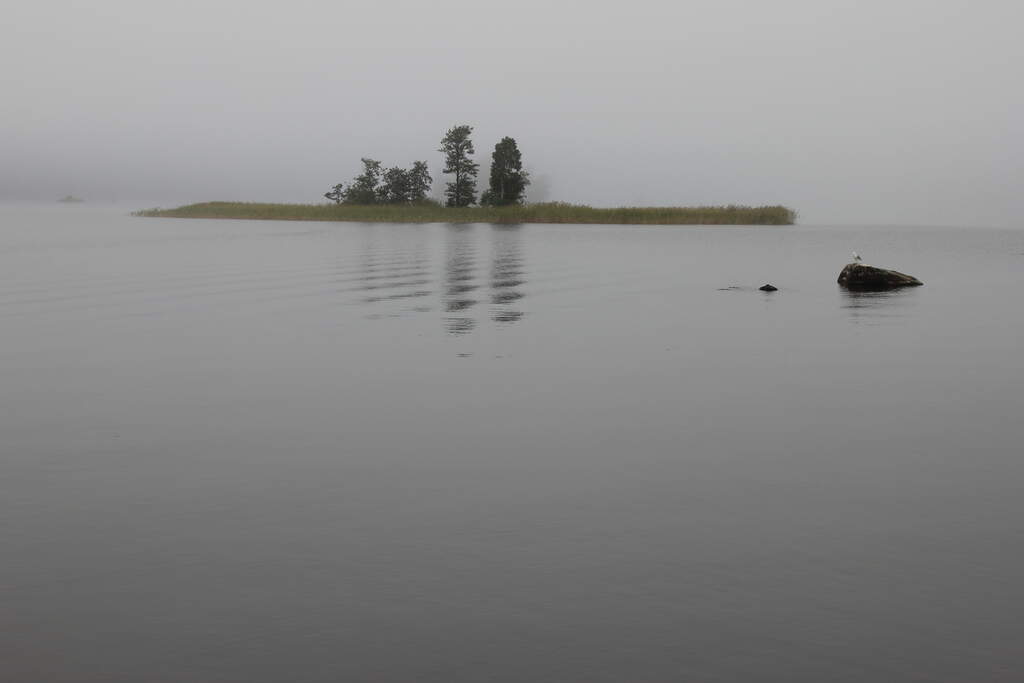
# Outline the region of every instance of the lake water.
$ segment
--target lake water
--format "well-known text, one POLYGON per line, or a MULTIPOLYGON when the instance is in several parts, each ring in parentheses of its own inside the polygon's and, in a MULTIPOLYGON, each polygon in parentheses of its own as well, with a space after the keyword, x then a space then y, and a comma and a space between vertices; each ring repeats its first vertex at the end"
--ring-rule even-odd
POLYGON ((0 680, 106 682, 708 682, 1017 681, 1024 677, 1024 231, 974 228, 388 225, 146 219, 88 206, 0 206, 0 680), (872 263, 915 274, 925 287, 882 294, 846 294, 834 281, 854 249, 872 263))

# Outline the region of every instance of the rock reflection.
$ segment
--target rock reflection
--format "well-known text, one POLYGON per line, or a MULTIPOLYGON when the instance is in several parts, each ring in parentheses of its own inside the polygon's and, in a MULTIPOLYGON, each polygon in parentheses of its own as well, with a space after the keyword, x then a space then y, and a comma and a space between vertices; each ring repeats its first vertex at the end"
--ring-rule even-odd
POLYGON ((501 323, 515 323, 525 315, 522 311, 513 309, 511 305, 522 299, 525 295, 517 288, 525 283, 524 276, 524 258, 522 254, 522 238, 519 225, 492 225, 493 253, 491 268, 491 288, 492 320, 501 323))
POLYGON ((873 324, 882 324, 889 320, 903 318, 909 316, 909 308, 916 299, 917 292, 915 288, 902 288, 879 291, 850 290, 843 288, 839 288, 841 299, 841 307, 848 312, 852 321, 856 323, 873 324))
POLYGON ((463 313, 463 315, 445 317, 445 328, 450 334, 459 335, 468 333, 476 327, 476 321, 472 316, 466 315, 478 302, 473 295, 480 285, 475 283, 476 259, 476 250, 473 225, 457 225, 453 224, 446 228, 444 310, 449 313, 463 313))

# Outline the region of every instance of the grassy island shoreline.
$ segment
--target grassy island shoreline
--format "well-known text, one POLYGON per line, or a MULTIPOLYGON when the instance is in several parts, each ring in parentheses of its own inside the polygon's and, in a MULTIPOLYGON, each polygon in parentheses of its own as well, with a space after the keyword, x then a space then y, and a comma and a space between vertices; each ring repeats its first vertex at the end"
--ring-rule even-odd
POLYGON ((442 206, 434 202, 367 205, 341 204, 293 204, 230 202, 205 202, 168 209, 155 208, 134 212, 136 216, 151 217, 318 221, 412 223, 491 223, 596 224, 685 225, 793 225, 797 212, 783 206, 630 207, 600 208, 563 203, 547 203, 494 207, 489 206, 456 208, 442 206))

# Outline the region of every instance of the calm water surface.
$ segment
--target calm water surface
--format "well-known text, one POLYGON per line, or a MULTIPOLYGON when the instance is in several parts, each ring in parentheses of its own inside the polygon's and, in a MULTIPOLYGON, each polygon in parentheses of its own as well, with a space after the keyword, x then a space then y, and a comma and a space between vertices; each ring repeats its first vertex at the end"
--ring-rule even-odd
POLYGON ((0 214, 0 680, 73 682, 404 682, 1019 681, 1024 677, 1024 312, 1024 230, 918 228, 361 225, 131 218, 124 209, 4 207, 0 214), (844 294, 834 282, 851 251, 922 278, 926 287, 885 294, 844 294), (766 281, 781 288, 772 295, 755 290, 766 281))

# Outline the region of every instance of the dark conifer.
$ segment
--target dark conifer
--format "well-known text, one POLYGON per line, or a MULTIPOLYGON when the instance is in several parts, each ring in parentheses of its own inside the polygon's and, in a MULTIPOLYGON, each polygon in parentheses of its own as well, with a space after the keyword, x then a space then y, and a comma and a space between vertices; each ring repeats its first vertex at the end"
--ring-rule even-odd
POLYGON ((515 140, 510 137, 504 137, 495 147, 493 154, 489 180, 489 189, 481 196, 481 204, 499 206, 522 203, 525 197, 525 189, 529 182, 529 174, 522 169, 521 153, 515 140))

